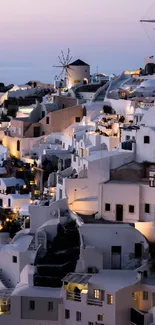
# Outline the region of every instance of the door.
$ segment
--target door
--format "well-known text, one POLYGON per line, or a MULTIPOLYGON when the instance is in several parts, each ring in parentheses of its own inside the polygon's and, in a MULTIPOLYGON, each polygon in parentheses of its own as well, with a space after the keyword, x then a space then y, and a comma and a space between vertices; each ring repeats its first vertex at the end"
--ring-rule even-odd
POLYGON ((34 137, 39 137, 40 135, 40 126, 36 126, 35 128, 34 126, 34 137))
POLYGON ((135 243, 135 258, 141 258, 142 256, 142 244, 140 243, 135 243))
POLYGON ((112 246, 111 249, 111 268, 114 269, 121 269, 121 246, 112 246))
POLYGON ((116 221, 120 221, 119 222, 123 221, 123 205, 116 205, 116 221))
POLYGON ((155 293, 152 293, 152 307, 155 307, 155 293))

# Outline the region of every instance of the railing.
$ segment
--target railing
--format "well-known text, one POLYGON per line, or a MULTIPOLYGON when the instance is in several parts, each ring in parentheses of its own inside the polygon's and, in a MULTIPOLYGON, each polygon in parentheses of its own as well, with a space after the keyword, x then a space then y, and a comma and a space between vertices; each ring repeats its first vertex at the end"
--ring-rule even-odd
POLYGON ((69 300, 78 301, 76 302, 81 302, 81 296, 80 292, 79 294, 72 292, 67 291, 66 294, 66 299, 69 300))
POLYGON ((9 314, 10 312, 10 304, 6 304, 8 305, 0 305, 0 315, 9 314))
POLYGON ((87 300, 87 304, 89 305, 102 306, 103 304, 103 302, 101 300, 88 298, 87 300))

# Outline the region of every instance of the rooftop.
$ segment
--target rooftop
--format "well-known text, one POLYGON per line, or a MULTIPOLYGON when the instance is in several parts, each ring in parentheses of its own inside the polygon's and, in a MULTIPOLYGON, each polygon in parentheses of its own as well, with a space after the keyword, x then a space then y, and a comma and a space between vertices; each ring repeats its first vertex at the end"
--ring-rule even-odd
POLYGON ((68 65, 70 66, 90 66, 88 64, 83 61, 79 59, 78 59, 73 62, 68 65))
POLYGON ((28 286, 28 284, 18 284, 20 285, 16 287, 12 294, 12 296, 23 296, 28 297, 51 298, 60 298, 60 290, 62 289, 53 288, 37 287, 33 286, 28 286))
POLYGON ((140 281, 137 276, 137 272, 132 270, 131 271, 123 270, 103 270, 96 274, 92 275, 92 277, 88 280, 89 284, 92 284, 96 286, 96 288, 102 289, 106 291, 111 293, 116 292, 126 287, 135 285, 137 283, 140 281))
POLYGON ((9 186, 7 187, 12 186, 16 186, 18 184, 20 186, 25 185, 25 183, 23 179, 18 179, 14 177, 11 177, 7 178, 1 178, 0 180, 3 181, 6 187, 9 186))

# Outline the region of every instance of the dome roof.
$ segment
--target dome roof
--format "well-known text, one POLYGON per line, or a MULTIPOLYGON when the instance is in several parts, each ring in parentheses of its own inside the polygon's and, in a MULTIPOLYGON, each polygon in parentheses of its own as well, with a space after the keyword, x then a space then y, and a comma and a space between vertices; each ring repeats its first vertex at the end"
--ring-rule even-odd
POLYGON ((153 105, 151 108, 150 107, 148 111, 146 111, 146 112, 142 118, 141 123, 141 124, 145 124, 143 125, 150 127, 154 127, 155 125, 155 108, 153 105))

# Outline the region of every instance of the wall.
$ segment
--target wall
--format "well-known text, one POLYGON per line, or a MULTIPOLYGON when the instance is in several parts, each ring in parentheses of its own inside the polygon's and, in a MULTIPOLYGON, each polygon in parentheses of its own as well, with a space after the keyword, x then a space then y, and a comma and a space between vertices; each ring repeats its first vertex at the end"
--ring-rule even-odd
POLYGON ((140 192, 139 186, 138 184, 126 183, 121 183, 118 181, 112 181, 110 182, 105 184, 101 184, 99 188, 99 215, 103 217, 104 219, 112 221, 116 221, 116 204, 123 205, 123 221, 132 223, 133 222, 139 221, 139 205, 140 197, 139 190, 140 192), (134 213, 129 213, 129 205, 134 205, 134 213), (105 206, 106 202, 110 204, 110 211, 105 211, 105 206))
POLYGON ((51 219, 52 219, 52 211, 56 211, 60 208, 68 209, 67 208, 67 203, 66 199, 62 199, 64 200, 55 201, 49 206, 34 205, 30 205, 29 207, 30 219, 30 227, 32 232, 35 232, 37 228, 38 228, 51 219))
POLYGON ((141 126, 141 127, 137 132, 136 149, 136 160, 137 162, 141 162, 145 161, 154 162, 155 160, 155 131, 148 127, 141 126), (150 138, 150 142, 149 144, 145 144, 144 141, 144 136, 149 136, 150 138))
POLYGON ((23 137, 25 133, 26 129, 28 129, 30 127, 31 123, 30 121, 25 121, 13 119, 12 121, 11 119, 11 126, 9 130, 12 136, 16 136, 23 137))
POLYGON ((11 207, 12 211, 14 209, 18 210, 23 207, 21 206, 27 205, 25 206, 29 205, 30 201, 30 197, 29 193, 28 195, 19 195, 17 199, 16 194, 15 195, 11 194, 13 195, 5 195, 0 193, 0 197, 3 201, 3 206, 4 208, 8 208, 9 207, 8 204, 8 199, 12 200, 11 201, 11 207))
POLYGON ((148 256, 148 250, 149 246, 146 240, 141 233, 129 225, 121 224, 123 225, 117 224, 83 224, 79 229, 81 235, 83 239, 84 246, 83 250, 84 256, 87 256, 87 249, 88 251, 88 257, 84 261, 86 270, 89 265, 90 261, 89 256, 89 246, 95 247, 92 264, 93 267, 98 266, 96 265, 102 261, 99 260, 98 252, 99 252, 103 255, 103 260, 102 269, 111 269, 111 246, 121 246, 121 263, 122 267, 127 266, 131 261, 131 265, 134 258, 135 247, 135 243, 143 242, 144 251, 148 256))
POLYGON ((53 97, 53 102, 59 105, 60 109, 71 107, 75 106, 76 104, 77 106, 77 99, 71 97, 63 96, 53 96, 52 99, 53 97))
POLYGON ((126 117, 126 121, 127 119, 128 121, 133 119, 132 116, 127 116, 127 114, 133 114, 134 112, 133 102, 129 100, 118 99, 118 100, 107 98, 109 99, 105 99, 105 103, 106 102, 108 101, 111 105, 111 106, 116 112, 116 114, 122 115, 126 117))
POLYGON ((42 138, 41 137, 37 138, 23 138, 13 137, 5 136, 4 134, 0 133, 0 140, 4 141, 3 142, 3 145, 7 147, 10 151, 10 153, 18 158, 20 158, 22 155, 22 153, 27 153, 28 155, 30 151, 38 140, 42 138), (17 151, 17 143, 18 139, 20 142, 20 151, 17 151))
POLYGON ((147 239, 148 240, 151 242, 155 242, 155 225, 154 221, 150 222, 152 221, 148 222, 136 222, 135 224, 135 228, 144 235, 147 239))
POLYGON ((116 293, 116 306, 115 321, 115 325, 130 325, 131 323, 130 319, 131 317, 131 308, 134 308, 134 299, 132 295, 132 293, 136 291, 136 286, 131 286, 129 287, 123 288, 123 289, 117 292, 116 293))
POLYGON ((58 321, 58 312, 60 301, 60 299, 47 298, 41 297, 21 297, 21 318, 25 319, 38 320, 45 320, 58 321), (31 300, 34 300, 35 302, 35 310, 32 310, 32 312, 29 308, 29 304, 31 300), (53 303, 53 311, 48 311, 48 302, 49 302, 52 301, 53 303))
MULTIPOLYGON (((33 123, 25 132, 24 136, 27 138, 33 138, 34 136, 34 128, 36 127, 40 127, 40 123, 33 123)), ((40 137, 42 135, 40 131, 40 137)))
POLYGON ((90 76, 90 66, 86 65, 87 66, 78 66, 70 65, 71 69, 69 70, 69 74, 70 74, 67 82, 68 86, 68 88, 70 88, 76 85, 76 81, 81 82, 85 79, 85 78, 89 80, 90 76))
POLYGON ((81 105, 77 106, 75 106, 52 112, 51 112, 47 115, 49 118, 49 124, 46 124, 46 117, 45 117, 40 121, 42 133, 43 131, 45 134, 49 134, 53 132, 61 132, 66 129, 70 125, 75 123, 75 118, 79 116, 82 121, 83 115, 83 109, 81 105), (61 120, 61 124, 60 122, 61 120))

